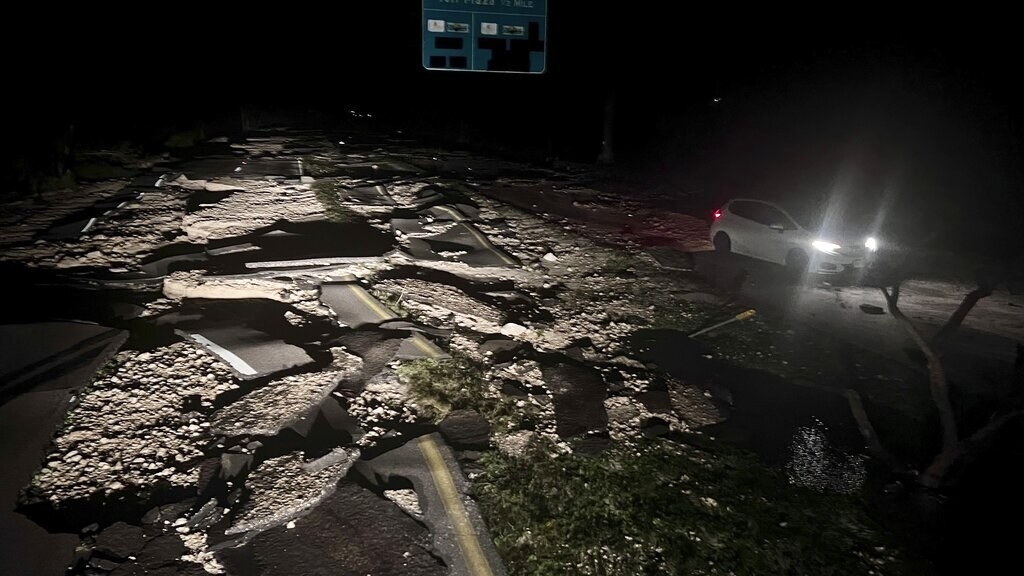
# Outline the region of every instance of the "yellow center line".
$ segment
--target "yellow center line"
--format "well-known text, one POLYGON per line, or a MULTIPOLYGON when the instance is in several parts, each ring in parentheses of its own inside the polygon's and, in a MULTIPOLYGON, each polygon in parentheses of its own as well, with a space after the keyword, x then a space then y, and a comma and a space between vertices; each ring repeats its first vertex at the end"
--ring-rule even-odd
POLYGON ((421 436, 418 443, 428 467, 448 517, 451 521, 453 530, 470 574, 477 576, 492 576, 493 573, 480 545, 465 508, 460 498, 446 464, 437 445, 431 436, 421 436))
POLYGON ((513 266, 514 266, 516 262, 494 247, 492 243, 472 226, 462 222, 458 222, 476 238, 479 243, 496 255, 507 264, 513 266))
MULTIPOLYGON (((422 436, 418 443, 455 534, 459 547, 470 573, 474 576, 493 576, 490 566, 482 550, 465 508, 458 494, 450 473, 437 445, 430 436, 422 436)), ((396 318, 396 315, 385 309, 359 286, 354 284, 347 284, 359 299, 384 320, 396 318)), ((435 347, 419 333, 414 333, 413 342, 430 357, 435 359, 439 354, 435 347)))
POLYGON ((348 284, 348 286, 357 297, 383 319, 387 320, 396 318, 396 315, 388 310, 384 309, 375 299, 370 296, 359 286, 353 283, 348 284))
POLYGON ((456 222, 461 222, 465 220, 462 214, 459 213, 453 209, 445 206, 435 206, 439 209, 451 215, 456 222))
POLYGON ((484 236, 475 229, 472 225, 466 224, 466 218, 453 209, 445 206, 436 206, 436 207, 452 216, 454 220, 468 230, 477 240, 482 246, 496 255, 507 264, 514 266, 516 263, 500 251, 484 236))
MULTIPOLYGON (((358 285, 352 283, 347 284, 354 294, 375 313, 384 320, 396 319, 397 315, 386 309, 375 299, 367 293, 358 285)), ((417 332, 412 335, 413 342, 417 347, 431 358, 436 358, 441 355, 438 350, 421 334, 417 332)))
POLYGON ((412 337, 413 339, 413 343, 431 358, 435 359, 441 355, 434 345, 421 334, 419 333, 414 333, 412 337))

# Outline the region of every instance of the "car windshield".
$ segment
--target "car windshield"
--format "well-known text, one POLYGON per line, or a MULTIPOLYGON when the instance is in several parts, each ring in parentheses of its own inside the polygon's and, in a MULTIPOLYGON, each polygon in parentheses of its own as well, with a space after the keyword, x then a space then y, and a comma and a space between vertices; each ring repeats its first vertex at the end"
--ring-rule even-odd
POLYGON ((868 233, 879 228, 881 218, 877 211, 867 204, 859 205, 855 203, 830 201, 825 198, 810 199, 806 198, 795 198, 778 203, 801 227, 812 232, 831 233, 845 235, 868 233))

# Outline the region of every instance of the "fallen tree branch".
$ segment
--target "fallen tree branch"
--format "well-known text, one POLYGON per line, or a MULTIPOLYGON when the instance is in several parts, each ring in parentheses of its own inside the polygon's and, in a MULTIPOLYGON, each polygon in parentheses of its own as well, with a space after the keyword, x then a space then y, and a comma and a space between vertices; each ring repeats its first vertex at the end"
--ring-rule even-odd
POLYGON ((944 369, 941 360, 931 345, 924 338, 910 320, 898 308, 899 285, 896 285, 891 294, 884 286, 880 289, 886 300, 890 314, 899 321, 911 338, 926 357, 932 398, 938 412, 942 433, 942 449, 937 459, 951 458, 958 445, 958 435, 956 422, 948 391, 944 369))
POLYGON ((967 294, 959 306, 946 323, 933 338, 932 342, 938 346, 944 344, 960 326, 968 314, 980 300, 991 295, 992 291, 991 287, 979 287, 967 294))
POLYGON ((843 393, 847 400, 853 417, 857 424, 859 430, 867 445, 868 453, 888 466, 891 470, 899 472, 904 471, 904 467, 897 460, 881 443, 867 413, 860 395, 855 390, 847 389, 843 393))
POLYGON ((924 486, 934 488, 942 484, 949 472, 957 465, 979 453, 1000 429, 1019 417, 1024 416, 1024 409, 1015 409, 990 420, 985 426, 957 445, 955 449, 948 454, 943 453, 939 454, 922 474, 919 481, 924 486))

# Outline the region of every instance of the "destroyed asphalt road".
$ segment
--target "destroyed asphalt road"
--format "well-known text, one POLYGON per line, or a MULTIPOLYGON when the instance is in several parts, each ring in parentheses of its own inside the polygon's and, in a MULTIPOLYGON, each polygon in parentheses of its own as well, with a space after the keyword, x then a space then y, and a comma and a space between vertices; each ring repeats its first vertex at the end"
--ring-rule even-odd
MULTIPOLYGON (((75 318, 127 331, 127 343, 93 376, 75 375, 76 391, 62 422, 39 422, 55 435, 31 477, 19 479, 18 513, 49 530, 77 535, 52 552, 74 575, 151 573, 276 574, 502 574, 506 570, 471 494, 483 451, 516 455, 535 445, 550 446, 555 454, 599 454, 611 445, 658 437, 680 439, 722 419, 733 399, 717 378, 720 364, 692 364, 701 370, 681 376, 666 373, 667 356, 650 357, 635 344, 638 331, 656 326, 683 337, 726 308, 699 278, 665 265, 634 243, 596 241, 567 221, 509 207, 493 192, 524 178, 565 182, 572 176, 485 161, 491 170, 468 170, 478 159, 453 153, 441 164, 436 151, 366 133, 375 146, 349 147, 318 132, 267 132, 231 143, 217 141, 186 162, 163 157, 142 181, 118 180, 83 188, 83 196, 50 194, 44 216, 27 209, 0 241, 5 266, 28 278, 47 278, 46 297, 93 292, 103 305, 64 307, 75 318), (75 234, 46 234, 63 218, 78 225, 82 211, 117 199, 116 209, 75 234), (303 550, 330 550, 312 560, 303 550)), ((773 449, 784 453, 799 426, 809 425, 817 403, 808 400, 794 413, 773 449)), ((699 219, 676 214, 678 247, 702 247, 699 219)), ((56 346, 51 357, 69 357, 88 336, 56 346)), ((47 309, 40 305, 34 320, 47 319, 47 309)), ((25 369, 14 363, 4 373, 25 369)))

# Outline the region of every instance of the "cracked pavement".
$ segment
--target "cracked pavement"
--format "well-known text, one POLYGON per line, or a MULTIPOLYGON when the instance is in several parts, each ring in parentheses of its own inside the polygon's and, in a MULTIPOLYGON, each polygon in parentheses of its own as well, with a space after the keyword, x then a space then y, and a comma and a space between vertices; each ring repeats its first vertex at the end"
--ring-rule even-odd
MULTIPOLYGON (((660 274, 657 263, 635 246, 611 247, 581 236, 570 224, 508 206, 483 192, 515 182, 517 166, 497 163, 495 173, 471 172, 472 157, 452 153, 441 170, 434 151, 363 134, 367 143, 341 146, 323 134, 285 131, 207 145, 211 151, 182 163, 166 155, 143 163, 148 176, 95 183, 35 210, 24 209, 1 238, 4 266, 36 274, 72 303, 83 290, 96 295, 96 308, 69 306, 78 319, 110 324, 129 332, 128 342, 93 378, 74 386, 68 410, 19 500, 19 511, 50 530, 79 534, 80 544, 64 554, 70 573, 307 573, 286 566, 266 544, 312 522, 343 540, 352 520, 322 514, 334 505, 342 517, 354 500, 371 504, 381 525, 358 530, 383 542, 351 542, 327 563, 330 573, 503 574, 503 568, 472 501, 460 464, 474 463, 454 419, 428 441, 437 421, 402 376, 402 366, 420 359, 463 357, 483 368, 481 395, 510 404, 530 418, 484 429, 473 445, 513 451, 534 436, 546 436, 568 451, 572 440, 636 436, 656 413, 676 431, 687 430, 690 408, 699 426, 717 409, 699 390, 687 395, 691 403, 657 406, 642 400, 646 391, 666 388, 629 355, 625 337, 659 314, 653 305, 692 291, 660 274), (124 553, 112 554, 102 541, 122 524, 142 531, 124 553), (607 265, 617 258, 653 272, 642 277, 607 265), (373 462, 387 480, 370 482, 357 462, 373 462), (417 437, 424 451, 409 452, 417 437)), ((552 172, 553 181, 572 177, 552 172)))

